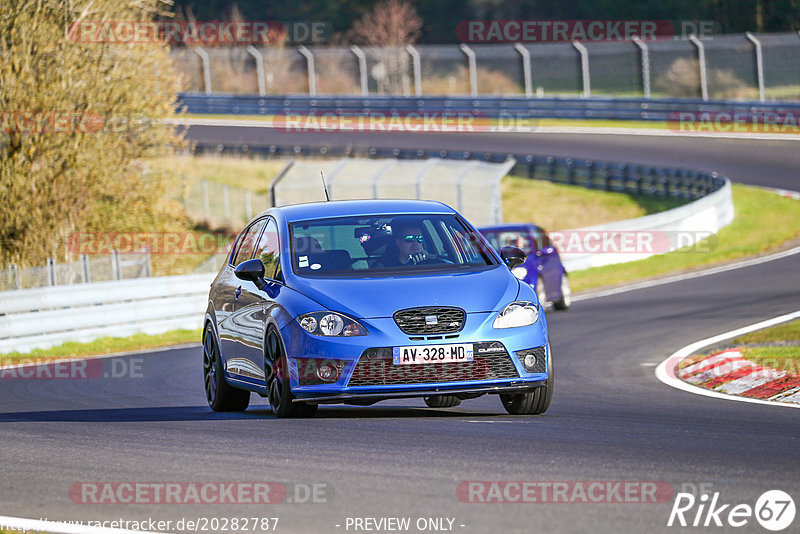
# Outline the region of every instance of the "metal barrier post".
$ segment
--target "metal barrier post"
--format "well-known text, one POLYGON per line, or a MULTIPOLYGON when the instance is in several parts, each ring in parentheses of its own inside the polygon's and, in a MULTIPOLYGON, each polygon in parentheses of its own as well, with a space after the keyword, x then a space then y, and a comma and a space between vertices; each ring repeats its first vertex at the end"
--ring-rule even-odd
POLYGON ((316 96, 316 83, 315 62, 313 54, 308 48, 302 45, 298 49, 299 53, 305 57, 307 62, 307 74, 308 80, 309 96, 316 96))
POLYGON ((633 42, 639 47, 641 60, 641 69, 643 89, 643 96, 646 100, 650 98, 651 90, 650 71, 649 50, 647 45, 637 37, 633 37, 633 42))
POLYGON ((82 283, 89 283, 90 279, 89 270, 89 263, 87 254, 80 254, 80 258, 82 269, 82 283))
POLYGON ((276 207, 276 188, 279 182, 287 175, 289 171, 295 163, 294 158, 288 162, 278 174, 271 182, 269 185, 270 193, 270 203, 271 207, 276 207))
POLYGON ((12 263, 9 267, 11 272, 12 282, 12 288, 15 289, 19 289, 18 268, 16 263, 12 263))
POLYGON ((707 75, 706 68, 706 64, 704 46, 701 40, 695 35, 693 34, 689 36, 689 40, 696 46, 698 55, 700 79, 701 91, 701 96, 704 101, 708 101, 707 75))
POLYGON ((203 67, 204 89, 205 94, 211 94, 212 90, 210 68, 210 60, 207 52, 200 47, 192 48, 196 54, 201 58, 203 67))
POLYGON ((245 212, 246 220, 249 221, 252 217, 252 194, 250 190, 246 190, 245 193, 245 212))
POLYGON ((476 57, 473 51, 468 45, 461 43, 460 48, 468 58, 470 85, 470 93, 472 97, 476 97, 478 95, 477 80, 477 74, 476 57))
POLYGON ((350 49, 357 58, 358 60, 361 92, 362 96, 368 96, 368 84, 366 55, 357 45, 352 45, 350 49))
POLYGON ((525 93, 526 97, 531 98, 532 96, 532 85, 531 62, 530 53, 524 46, 519 43, 515 43, 514 47, 520 54, 522 58, 525 93))
POLYGON ((405 48, 411 57, 412 59, 413 72, 414 76, 415 96, 420 98, 422 95, 421 62, 419 54, 415 47, 409 44, 405 48))
POLYGON ((745 37, 754 44, 755 49, 754 49, 756 61, 757 75, 757 79, 759 91, 759 99, 761 103, 765 102, 764 74, 763 65, 763 53, 760 41, 750 32, 746 32, 745 37))
POLYGON ((121 280, 121 271, 120 264, 119 251, 115 249, 112 252, 112 267, 114 280, 121 280))
POLYGON ((46 263, 48 272, 49 286, 56 286, 55 267, 55 258, 48 257, 46 263))
POLYGON ((262 55, 256 48, 251 45, 249 45, 246 50, 256 59, 256 67, 258 88, 260 96, 266 96, 266 83, 265 72, 262 55))
POLYGON ((588 51, 584 45, 579 41, 573 41, 572 44, 580 54, 581 60, 582 81, 583 87, 582 98, 589 98, 591 95, 590 72, 589 67, 589 58, 588 51))

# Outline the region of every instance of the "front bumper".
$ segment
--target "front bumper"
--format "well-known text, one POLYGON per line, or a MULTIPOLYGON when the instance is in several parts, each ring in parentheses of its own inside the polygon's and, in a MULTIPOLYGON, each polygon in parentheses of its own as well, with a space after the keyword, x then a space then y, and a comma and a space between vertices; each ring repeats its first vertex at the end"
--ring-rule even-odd
POLYGON ((417 397, 449 393, 481 394, 518 392, 545 385, 551 356, 547 336, 546 320, 543 313, 535 324, 528 327, 495 330, 492 325, 497 312, 468 314, 464 327, 456 336, 426 336, 424 340, 412 339, 400 330, 392 318, 358 320, 369 331, 369 335, 349 338, 312 336, 302 329, 296 321, 292 321, 281 330, 289 359, 289 374, 291 390, 298 402, 343 402, 356 399, 362 400, 417 397), (468 366, 454 363, 392 366, 385 352, 395 346, 446 344, 460 344, 471 343, 476 347, 475 362, 468 366), (527 372, 515 352, 545 346, 545 360, 536 372, 527 372), (308 379, 309 361, 314 369, 326 362, 335 365, 340 372, 335 382, 325 383, 308 379), (479 354, 477 347, 493 347, 492 354, 479 354), (508 360, 496 368, 494 361, 504 357, 508 360), (491 360, 493 365, 488 367, 486 362, 491 360))

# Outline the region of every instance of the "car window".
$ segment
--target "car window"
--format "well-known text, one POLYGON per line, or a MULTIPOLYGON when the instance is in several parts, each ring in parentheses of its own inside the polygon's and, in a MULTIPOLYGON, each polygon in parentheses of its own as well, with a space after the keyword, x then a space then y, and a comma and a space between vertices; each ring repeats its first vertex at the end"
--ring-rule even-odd
POLYGON ((265 277, 272 279, 278 279, 279 253, 280 247, 277 226, 274 220, 269 218, 265 229, 262 233, 255 248, 254 258, 261 259, 265 267, 265 277))
POLYGON ((454 215, 387 215, 363 217, 347 217, 295 223, 291 225, 292 264, 294 272, 301 275, 315 276, 333 274, 375 274, 383 272, 418 272, 422 270, 456 270, 466 268, 483 268, 495 264, 495 258, 483 248, 481 237, 454 215))
POLYGON ((529 255, 537 250, 538 244, 527 231, 521 230, 487 230, 482 232, 493 247, 499 252, 503 246, 513 246, 519 248, 529 255))
POLYGON ((260 219, 244 230, 237 241, 237 245, 232 264, 236 266, 252 257, 255 242, 267 219, 260 219))

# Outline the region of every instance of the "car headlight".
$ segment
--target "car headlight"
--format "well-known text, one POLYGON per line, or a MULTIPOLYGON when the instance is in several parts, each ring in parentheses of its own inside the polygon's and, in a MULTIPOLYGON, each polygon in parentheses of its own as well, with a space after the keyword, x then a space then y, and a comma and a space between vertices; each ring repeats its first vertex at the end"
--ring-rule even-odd
POLYGON ((522 266, 518 266, 511 270, 512 274, 518 279, 522 280, 526 277, 528 272, 527 268, 522 266))
POLYGON ((528 301, 515 301, 506 306, 499 314, 493 323, 493 327, 498 329, 519 327, 532 325, 538 320, 539 312, 539 307, 535 303, 528 301))
POLYGON ((297 319, 301 327, 309 333, 321 336, 338 336, 342 337, 363 336, 368 334, 366 328, 356 321, 342 314, 331 312, 315 312, 299 316, 297 319))

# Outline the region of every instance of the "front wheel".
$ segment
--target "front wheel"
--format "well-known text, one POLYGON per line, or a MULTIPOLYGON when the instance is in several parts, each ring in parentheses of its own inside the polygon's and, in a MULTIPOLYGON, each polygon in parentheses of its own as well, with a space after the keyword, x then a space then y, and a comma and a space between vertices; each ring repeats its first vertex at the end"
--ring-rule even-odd
POLYGON ((267 389, 267 395, 272 411, 278 417, 311 417, 317 412, 318 404, 294 403, 290 387, 287 358, 280 338, 274 327, 270 327, 266 336, 265 351, 265 377, 267 389))
POLYGON ((554 308, 561 311, 569 309, 571 302, 571 289, 568 277, 566 272, 562 274, 561 283, 561 296, 560 300, 554 302, 554 308))
POLYGON ((534 389, 525 393, 515 394, 501 394, 499 395, 504 408, 509 414, 516 415, 538 415, 546 412, 551 402, 554 386, 553 368, 552 363, 548 366, 549 372, 545 385, 534 389))
POLYGON ((225 380, 219 348, 216 342, 210 322, 204 331, 203 338, 203 366, 205 391, 208 403, 212 410, 216 412, 234 412, 246 410, 249 404, 250 392, 232 387, 225 380))

